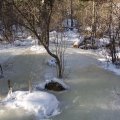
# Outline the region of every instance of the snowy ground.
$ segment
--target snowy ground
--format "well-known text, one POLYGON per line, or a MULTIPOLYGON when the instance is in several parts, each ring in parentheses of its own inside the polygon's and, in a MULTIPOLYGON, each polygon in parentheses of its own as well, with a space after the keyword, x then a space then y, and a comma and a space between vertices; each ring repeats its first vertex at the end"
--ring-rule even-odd
POLYGON ((112 64, 111 62, 107 62, 105 58, 99 58, 101 59, 97 59, 101 62, 103 68, 107 70, 111 71, 118 75, 120 75, 120 68, 117 68, 117 66, 112 64))
MULTIPOLYGON (((102 67, 107 70, 110 71, 114 72, 115 74, 120 75, 120 68, 117 66, 113 64, 112 65, 111 58, 108 54, 106 49, 101 49, 103 50, 100 49, 96 51, 96 55, 97 53, 98 55, 97 59, 100 61, 102 67)), ((118 53, 119 54, 117 54, 120 59, 120 49, 118 53)))

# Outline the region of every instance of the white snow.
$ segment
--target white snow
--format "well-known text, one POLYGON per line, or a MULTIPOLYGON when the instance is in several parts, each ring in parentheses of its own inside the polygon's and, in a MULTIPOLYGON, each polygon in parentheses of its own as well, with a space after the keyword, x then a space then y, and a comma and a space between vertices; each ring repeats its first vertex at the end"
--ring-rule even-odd
POLYGON ((65 89, 69 89, 69 87, 63 80, 63 79, 54 78, 52 79, 46 80, 46 81, 37 85, 36 84, 36 89, 39 90, 44 90, 45 89, 45 85, 53 81, 54 82, 56 82, 62 85, 65 89))
POLYGON ((46 51, 44 47, 39 45, 35 45, 31 46, 30 50, 37 53, 45 53, 46 51))
POLYGON ((90 31, 92 31, 92 28, 88 26, 88 27, 85 28, 85 30, 90 31))
POLYGON ((78 46, 80 44, 80 40, 76 40, 73 44, 74 46, 78 46))
POLYGON ((32 39, 32 36, 28 36, 27 39, 32 39))
POLYGON ((100 58, 97 60, 101 61, 102 67, 107 70, 111 71, 118 75, 120 75, 120 68, 117 68, 117 66, 112 64, 109 60, 108 62, 105 58, 100 58))
MULTIPOLYGON (((103 50, 103 48, 101 49, 96 50, 96 54, 98 55, 97 59, 99 60, 103 68, 109 71, 111 71, 118 75, 120 75, 120 68, 117 66, 113 64, 112 64, 111 60, 111 56, 109 54, 109 50, 104 48, 103 50)), ((118 53, 115 55, 119 56, 117 57, 120 58, 120 51, 118 48, 118 53)), ((109 43, 109 39, 104 39, 107 41, 105 42, 106 44, 109 43)))
POLYGON ((103 46, 104 44, 104 46, 110 43, 110 39, 108 38, 102 38, 100 39, 99 40, 98 46, 99 44, 99 46, 103 46))
POLYGON ((60 113, 59 110, 59 102, 54 95, 53 95, 49 93, 38 91, 40 92, 36 91, 35 91, 31 93, 30 93, 27 91, 17 91, 15 92, 14 92, 10 95, 9 95, 3 100, 1 105, 2 105, 10 109, 22 108, 23 109, 34 114, 36 115, 34 116, 41 118, 41 119, 46 118, 50 118, 48 117, 52 116, 56 115, 60 113))
POLYGON ((73 45, 73 43, 77 42, 78 43, 82 42, 84 40, 84 36, 80 35, 79 34, 76 29, 74 30, 71 31, 71 30, 66 31, 63 33, 58 32, 54 31, 50 32, 50 41, 53 43, 58 43, 63 42, 63 44, 72 45, 73 45), (63 37, 62 42, 61 39, 61 34, 63 37), (55 38, 58 37, 58 39, 55 38))

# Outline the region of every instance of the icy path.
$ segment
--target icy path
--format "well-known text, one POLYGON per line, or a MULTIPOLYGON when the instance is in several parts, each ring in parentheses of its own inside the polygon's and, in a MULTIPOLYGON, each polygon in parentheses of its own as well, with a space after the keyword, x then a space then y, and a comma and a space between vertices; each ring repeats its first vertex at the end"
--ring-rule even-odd
POLYGON ((61 101, 62 110, 63 110, 60 115, 56 116, 53 120, 119 120, 120 116, 120 96, 117 95, 117 92, 119 95, 120 91, 120 76, 118 76, 112 72, 104 70, 104 69, 100 67, 100 62, 96 59, 97 55, 92 55, 94 54, 87 51, 76 49, 71 48, 67 51, 71 50, 71 52, 67 52, 66 57, 67 64, 68 64, 67 70, 68 75, 66 81, 71 88, 71 90, 67 92, 59 94, 56 94, 57 98, 61 101))

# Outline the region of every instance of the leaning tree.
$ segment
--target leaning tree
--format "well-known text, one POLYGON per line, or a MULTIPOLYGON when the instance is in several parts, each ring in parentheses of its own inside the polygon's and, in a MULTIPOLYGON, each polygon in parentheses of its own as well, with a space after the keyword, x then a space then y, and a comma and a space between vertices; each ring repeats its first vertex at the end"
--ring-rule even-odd
POLYGON ((50 50, 49 41, 49 34, 51 19, 53 11, 55 0, 5 0, 5 2, 13 7, 14 15, 15 15, 13 19, 14 23, 16 23, 30 31, 38 40, 38 44, 43 45, 43 46, 46 50, 48 54, 54 58, 55 58, 58 70, 58 77, 60 78, 64 77, 62 75, 62 64, 60 60, 59 56, 50 50))

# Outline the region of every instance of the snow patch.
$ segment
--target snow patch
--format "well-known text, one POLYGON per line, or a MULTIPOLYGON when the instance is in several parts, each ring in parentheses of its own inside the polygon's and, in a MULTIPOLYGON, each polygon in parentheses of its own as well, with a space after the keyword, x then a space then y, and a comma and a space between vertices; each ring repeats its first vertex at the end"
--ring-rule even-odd
POLYGON ((18 108, 22 108, 29 112, 30 112, 36 115, 36 117, 38 117, 42 119, 45 118, 50 118, 48 117, 56 115, 60 113, 58 108, 59 104, 59 102, 54 95, 53 95, 49 93, 38 91, 40 92, 36 91, 35 91, 31 93, 30 93, 27 91, 18 91, 14 92, 10 95, 9 95, 3 100, 2 105, 3 105, 8 108, 14 109, 18 108))
POLYGON ((97 60, 101 61, 102 65, 103 68, 107 70, 111 71, 118 75, 120 75, 120 68, 118 68, 113 64, 109 61, 108 63, 105 58, 100 58, 97 60))
POLYGON ((32 36, 28 36, 27 39, 32 39, 32 36))
POLYGON ((90 31, 92 31, 92 28, 88 26, 88 27, 85 28, 85 30, 90 31))
POLYGON ((46 51, 44 47, 42 46, 36 45, 32 45, 34 46, 31 46, 30 50, 37 53, 45 53, 46 51))
POLYGON ((110 43, 110 39, 108 38, 102 38, 97 41, 99 41, 98 45, 100 46, 104 46, 110 43))

